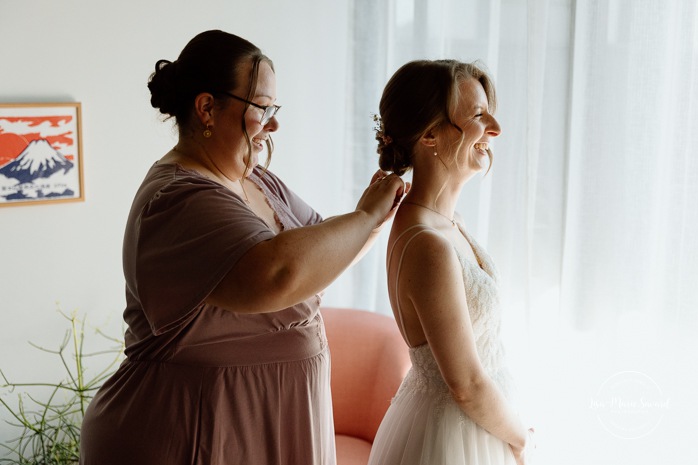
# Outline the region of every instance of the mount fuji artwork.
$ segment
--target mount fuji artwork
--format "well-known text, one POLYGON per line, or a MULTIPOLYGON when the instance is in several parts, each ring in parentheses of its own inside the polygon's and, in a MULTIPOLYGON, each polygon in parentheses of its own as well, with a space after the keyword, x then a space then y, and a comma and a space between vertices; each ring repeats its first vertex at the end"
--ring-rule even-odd
POLYGON ((44 202, 75 200, 83 200, 82 176, 79 141, 79 104, 53 104, 49 105, 19 104, 0 104, 0 206, 44 202))

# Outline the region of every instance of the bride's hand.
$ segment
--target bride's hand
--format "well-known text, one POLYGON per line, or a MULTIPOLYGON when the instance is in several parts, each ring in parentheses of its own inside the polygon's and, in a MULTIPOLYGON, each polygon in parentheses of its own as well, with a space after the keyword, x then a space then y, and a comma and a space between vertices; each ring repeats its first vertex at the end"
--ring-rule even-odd
POLYGON ((510 445, 512 451, 517 465, 527 465, 529 462, 529 458, 531 454, 532 450, 536 448, 535 439, 534 433, 535 433, 534 427, 528 429, 527 439, 526 443, 524 447, 515 447, 510 445))
POLYGON ((515 447, 510 445, 510 447, 514 456, 516 463, 516 465, 525 465, 524 453, 524 449, 522 448, 515 447))

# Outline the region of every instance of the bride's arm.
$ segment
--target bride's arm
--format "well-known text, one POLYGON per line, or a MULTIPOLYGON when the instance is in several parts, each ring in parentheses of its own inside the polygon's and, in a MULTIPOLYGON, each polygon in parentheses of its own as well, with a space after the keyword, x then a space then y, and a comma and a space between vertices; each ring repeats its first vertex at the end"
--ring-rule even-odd
POLYGON ((420 234, 405 251, 400 279, 401 287, 401 300, 408 299, 419 319, 423 331, 454 400, 467 415, 486 430, 511 445, 515 452, 525 448, 528 432, 503 395, 482 367, 477 352, 465 294, 460 262, 451 244, 442 236, 435 234, 420 234))

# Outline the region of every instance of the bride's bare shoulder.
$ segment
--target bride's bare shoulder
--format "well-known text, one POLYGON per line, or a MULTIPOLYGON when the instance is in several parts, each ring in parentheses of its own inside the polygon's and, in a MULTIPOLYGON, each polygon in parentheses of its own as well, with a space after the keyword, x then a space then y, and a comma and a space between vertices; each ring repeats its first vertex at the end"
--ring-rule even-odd
POLYGON ((440 268, 451 261, 447 258, 452 256, 456 258, 455 252, 449 239, 436 229, 423 224, 394 224, 388 242, 388 248, 391 252, 388 258, 392 260, 399 256, 404 267, 412 264, 416 264, 424 269, 433 267, 440 268))

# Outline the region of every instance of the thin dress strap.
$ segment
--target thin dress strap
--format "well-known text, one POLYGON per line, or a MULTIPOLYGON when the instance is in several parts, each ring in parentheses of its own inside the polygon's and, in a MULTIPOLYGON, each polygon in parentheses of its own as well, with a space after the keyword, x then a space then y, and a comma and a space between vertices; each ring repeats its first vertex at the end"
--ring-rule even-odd
POLYGON ((396 314, 401 331, 409 347, 413 347, 409 340, 403 321, 398 292, 398 289, 400 273, 405 251, 412 240, 420 234, 428 230, 437 231, 433 228, 422 224, 417 224, 408 228, 398 235, 398 236, 393 243, 388 255, 388 266, 390 266, 394 250, 396 245, 403 236, 410 231, 421 226, 422 229, 413 234, 407 241, 402 248, 402 252, 399 259, 395 282, 395 300, 397 308, 396 314))

